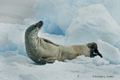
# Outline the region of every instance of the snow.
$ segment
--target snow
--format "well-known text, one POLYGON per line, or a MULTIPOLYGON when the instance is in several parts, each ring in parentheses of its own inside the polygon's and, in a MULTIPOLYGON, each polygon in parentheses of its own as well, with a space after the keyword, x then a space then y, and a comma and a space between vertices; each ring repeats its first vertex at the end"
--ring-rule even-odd
MULTIPOLYGON (((0 21, 0 80, 81 80, 88 80, 86 79, 95 80, 119 80, 120 76, 120 38, 119 34, 120 36, 119 9, 118 0, 95 0, 97 1, 89 0, 64 0, 47 0, 36 0, 36 2, 33 8, 35 15, 34 19, 31 19, 28 14, 28 16, 24 15, 22 16, 27 19, 24 19, 25 25, 18 24, 4 23, 0 21), (40 20, 43 20, 44 24, 43 29, 39 32, 39 36, 42 37, 46 38, 58 44, 65 45, 85 44, 91 42, 95 42, 98 44, 98 48, 99 52, 103 55, 103 59, 98 56, 91 58, 83 56, 80 56, 75 59, 71 60, 65 60, 65 62, 54 61, 56 62, 52 64, 40 65, 35 63, 30 59, 28 57, 26 53, 24 39, 24 34, 27 27, 33 23, 35 23, 40 20)), ((23 6, 21 7, 11 2, 12 5, 17 6, 16 8, 20 7, 20 12, 25 7, 23 6)), ((30 4, 26 3, 26 6, 32 5, 31 1, 30 4)), ((16 11, 15 15, 20 16, 23 14, 19 15, 16 11)), ((19 5, 24 5, 23 3, 19 3, 19 5)), ((25 8, 23 11, 28 9, 29 8, 25 8)), ((9 18, 8 21, 10 20, 13 21, 13 20, 9 18)), ((17 2, 16 0, 12 0, 12 1, 17 2)))
POLYGON ((119 68, 120 70, 120 65, 113 65, 108 63, 110 62, 104 59, 99 57, 91 58, 86 57, 82 56, 77 57, 76 59, 70 61, 68 60, 64 61, 66 62, 62 62, 54 61, 56 62, 52 64, 40 65, 36 64, 29 59, 24 56, 17 54, 15 53, 17 52, 7 53, 9 54, 13 54, 10 56, 11 55, 6 55, 6 57, 0 56, 0 73, 0 79, 3 80, 34 80, 32 79, 39 80, 58 80, 67 80, 65 79, 73 80, 77 80, 81 79, 83 80, 90 79, 94 80, 98 79, 102 79, 100 78, 93 78, 93 76, 105 76, 106 78, 101 78, 104 79, 104 80, 109 79, 114 80, 114 79, 118 80, 119 78, 120 73, 119 68), (113 76, 113 78, 108 78, 108 76, 113 76))

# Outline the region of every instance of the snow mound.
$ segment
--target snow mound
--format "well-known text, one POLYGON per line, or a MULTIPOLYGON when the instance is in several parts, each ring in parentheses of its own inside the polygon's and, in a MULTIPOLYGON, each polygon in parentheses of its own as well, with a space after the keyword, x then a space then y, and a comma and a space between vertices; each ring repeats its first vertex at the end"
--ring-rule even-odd
POLYGON ((24 74, 20 74, 19 77, 23 80, 39 80, 37 77, 31 74, 26 74, 28 75, 24 74))
POLYGON ((21 42, 18 47, 18 53, 22 55, 27 56, 25 47, 25 43, 23 42, 21 42))
POLYGON ((2 32, 1 31, 0 38, 0 52, 4 52, 10 50, 14 51, 18 49, 18 47, 16 43, 14 43, 11 39, 10 41, 8 34, 10 33, 2 32))
POLYGON ((3 32, 1 32, 0 35, 0 52, 3 52, 9 49, 8 44, 8 37, 7 33, 3 32))
POLYGON ((119 49, 120 52, 120 39, 114 46, 119 49))
POLYGON ((17 51, 17 53, 21 54, 26 56, 25 46, 24 41, 24 34, 26 27, 26 25, 15 24, 11 24, 7 23, 9 24, 0 23, 1 28, 0 26, 1 29, 0 30, 1 34, 0 32, 0 52, 15 51, 17 51))
POLYGON ((22 64, 33 63, 33 61, 29 59, 29 58, 24 56, 20 54, 19 55, 17 51, 8 51, 4 52, 0 52, 1 53, 0 57, 4 59, 1 59, 1 62, 5 62, 5 63, 13 65, 12 64, 14 65, 14 63, 18 63, 22 64))
POLYGON ((100 56, 96 56, 93 60, 93 64, 97 65, 95 66, 107 65, 109 64, 109 61, 108 61, 103 58, 98 57, 100 56))
POLYGON ((68 61, 70 60, 66 60, 66 62, 71 63, 73 63, 85 65, 87 64, 88 66, 88 64, 92 66, 97 66, 108 65, 109 63, 109 61, 105 60, 105 59, 98 56, 97 56, 93 58, 91 58, 83 56, 78 56, 77 58, 71 61, 72 60, 68 61))
POLYGON ((118 41, 120 40, 120 28, 119 26, 110 15, 104 6, 100 4, 96 4, 98 5, 93 5, 83 8, 82 8, 77 11, 78 14, 69 27, 66 32, 66 45, 69 45, 85 43, 96 41, 99 39, 100 39, 109 43, 113 45, 118 41))
POLYGON ((103 56, 103 58, 107 60, 112 63, 116 64, 120 63, 120 53, 119 49, 106 42, 102 41, 103 40, 99 40, 97 41, 98 47, 98 48, 100 52, 103 56))

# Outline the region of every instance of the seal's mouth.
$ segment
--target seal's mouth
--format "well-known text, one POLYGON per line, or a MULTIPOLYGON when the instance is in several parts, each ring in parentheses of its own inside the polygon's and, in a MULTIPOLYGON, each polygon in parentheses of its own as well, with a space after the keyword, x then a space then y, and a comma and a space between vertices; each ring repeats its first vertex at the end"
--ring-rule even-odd
POLYGON ((40 28, 43 26, 43 21, 40 21, 37 23, 37 27, 40 28))

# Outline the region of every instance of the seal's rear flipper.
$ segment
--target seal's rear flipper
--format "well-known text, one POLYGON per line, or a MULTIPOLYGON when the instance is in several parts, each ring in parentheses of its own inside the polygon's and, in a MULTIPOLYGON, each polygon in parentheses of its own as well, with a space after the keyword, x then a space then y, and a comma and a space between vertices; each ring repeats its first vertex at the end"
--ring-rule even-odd
POLYGON ((103 58, 102 54, 99 52, 97 48, 95 48, 94 52, 98 54, 96 55, 98 55, 102 58, 103 58))
POLYGON ((99 52, 98 54, 102 59, 103 57, 99 52))

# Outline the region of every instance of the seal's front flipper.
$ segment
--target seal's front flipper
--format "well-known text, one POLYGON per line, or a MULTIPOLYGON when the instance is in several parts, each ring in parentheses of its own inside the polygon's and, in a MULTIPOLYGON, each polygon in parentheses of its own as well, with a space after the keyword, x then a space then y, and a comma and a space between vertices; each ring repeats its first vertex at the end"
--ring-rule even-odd
POLYGON ((54 43, 51 41, 47 39, 42 39, 46 42, 52 44, 56 46, 60 46, 59 45, 54 43))

